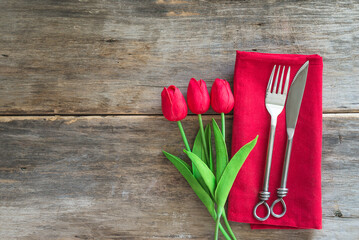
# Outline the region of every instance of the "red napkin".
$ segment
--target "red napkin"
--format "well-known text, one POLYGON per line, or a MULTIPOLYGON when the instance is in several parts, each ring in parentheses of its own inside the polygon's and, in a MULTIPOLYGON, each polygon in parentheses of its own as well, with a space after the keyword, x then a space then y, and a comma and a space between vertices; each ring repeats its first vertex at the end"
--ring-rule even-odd
MULTIPOLYGON (((232 221, 250 223, 252 229, 269 229, 298 228, 305 229, 309 228, 322 229, 321 188, 321 158, 322 136, 322 58, 318 55, 272 54, 244 52, 237 51, 234 78, 234 94, 235 100, 232 139, 232 156, 238 149, 258 135, 259 137, 257 144, 242 167, 230 192, 228 207, 228 218, 232 221), (271 216, 264 222, 256 220, 253 216, 253 208, 259 202, 258 194, 262 189, 270 125, 270 116, 265 107, 265 96, 268 80, 274 65, 291 66, 290 84, 298 70, 309 59, 309 66, 307 79, 294 137, 287 183, 288 193, 284 199, 287 206, 287 213, 280 219, 271 216)), ((272 202, 277 199, 276 190, 280 185, 287 138, 284 107, 283 112, 279 115, 276 129, 272 162, 269 185, 271 196, 267 203, 271 206, 272 202)), ((266 215, 265 206, 260 206, 257 214, 262 217, 266 215)), ((274 209, 276 213, 281 213, 281 203, 274 209)))

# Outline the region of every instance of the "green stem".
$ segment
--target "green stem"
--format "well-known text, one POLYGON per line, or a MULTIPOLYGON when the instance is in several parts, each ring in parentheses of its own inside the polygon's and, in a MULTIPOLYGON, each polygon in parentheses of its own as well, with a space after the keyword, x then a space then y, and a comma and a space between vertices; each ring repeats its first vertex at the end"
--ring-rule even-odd
MULTIPOLYGON (((227 240, 232 240, 231 238, 221 224, 220 222, 219 224, 219 228, 223 235, 227 240)), ((217 221, 217 217, 216 216, 217 214, 215 210, 212 212, 211 210, 210 213, 211 215, 214 220, 217 221)))
POLYGON ((217 211, 217 218, 215 232, 215 238, 213 239, 218 240, 218 232, 220 223, 220 219, 222 214, 223 208, 221 208, 219 207, 217 211))
POLYGON ((218 240, 218 232, 220 219, 219 217, 216 222, 215 234, 215 238, 213 239, 218 240))
POLYGON ((188 152, 189 150, 191 153, 191 150, 189 146, 187 138, 183 129, 182 125, 180 121, 177 121, 180 132, 183 139, 183 141, 188 152))
POLYGON ((224 113, 221 113, 221 120, 222 130, 222 134, 225 142, 225 117, 224 113))
POLYGON ((202 118, 201 114, 198 114, 199 123, 200 127, 200 134, 201 134, 203 150, 204 150, 206 158, 209 162, 206 163, 209 164, 210 169, 213 173, 213 167, 212 160, 209 158, 208 151, 206 143, 205 135, 204 130, 202 118))
POLYGON ((225 224, 226 228, 228 229, 229 233, 232 238, 232 239, 236 240, 235 234, 233 232, 228 221, 224 210, 223 212, 223 217, 225 224))
POLYGON ((220 223, 219 228, 220 230, 224 236, 227 240, 232 240, 221 224, 220 223))

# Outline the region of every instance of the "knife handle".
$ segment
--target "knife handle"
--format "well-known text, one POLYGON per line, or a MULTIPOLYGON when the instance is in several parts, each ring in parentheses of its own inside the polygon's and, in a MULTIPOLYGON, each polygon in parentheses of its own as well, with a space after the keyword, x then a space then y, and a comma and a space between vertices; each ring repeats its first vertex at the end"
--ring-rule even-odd
MULTIPOLYGON (((287 210, 286 205, 283 199, 284 198, 279 198, 275 200, 272 204, 270 208, 271 215, 274 217, 279 218, 283 217, 285 214, 287 210), (283 203, 282 204, 283 209, 281 214, 278 214, 274 213, 274 206, 279 202, 283 203)), ((282 189, 278 188, 277 191, 285 190, 289 190, 287 189, 282 189)))
POLYGON ((283 199, 287 194, 288 192, 288 188, 286 188, 287 179, 289 167, 291 153, 293 137, 293 134, 289 135, 288 136, 285 157, 283 166, 281 182, 281 187, 277 189, 277 194, 278 198, 272 203, 271 208, 270 207, 272 216, 277 217, 275 218, 280 218, 284 216, 287 210, 286 205, 283 199), (280 202, 281 202, 283 209, 282 213, 278 214, 274 213, 274 206, 280 202))
POLYGON ((285 156, 282 173, 281 184, 281 188, 286 188, 287 179, 289 167, 291 153, 293 140, 293 137, 289 138, 288 137, 287 143, 285 156))

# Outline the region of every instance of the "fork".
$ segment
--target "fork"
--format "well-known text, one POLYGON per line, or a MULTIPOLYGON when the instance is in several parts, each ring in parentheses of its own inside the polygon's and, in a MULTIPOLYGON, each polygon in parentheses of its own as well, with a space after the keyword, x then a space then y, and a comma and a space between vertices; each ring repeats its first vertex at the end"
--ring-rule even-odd
POLYGON ((287 95, 289 84, 290 70, 290 66, 288 69, 283 89, 282 91, 284 72, 285 74, 285 65, 283 68, 278 89, 278 79, 280 74, 281 66, 279 65, 276 76, 275 81, 273 87, 273 81, 276 69, 276 65, 275 65, 270 76, 267 87, 266 91, 265 104, 267 110, 271 117, 271 124, 269 136, 269 141, 268 146, 266 163, 265 168, 265 172, 263 184, 263 190, 259 193, 259 197, 260 201, 258 202, 253 210, 254 217, 260 221, 265 221, 270 215, 270 208, 266 201, 270 198, 270 192, 268 191, 270 172, 272 159, 274 139, 277 120, 278 115, 282 112, 284 107, 287 95), (257 208, 263 203, 267 210, 267 215, 264 217, 259 217, 257 214, 257 208))

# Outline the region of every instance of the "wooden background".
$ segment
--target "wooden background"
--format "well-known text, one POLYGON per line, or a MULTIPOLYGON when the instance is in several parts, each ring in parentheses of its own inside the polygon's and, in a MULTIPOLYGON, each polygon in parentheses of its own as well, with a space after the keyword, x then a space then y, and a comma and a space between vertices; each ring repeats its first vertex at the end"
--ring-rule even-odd
MULTIPOLYGON (((175 124, 165 120, 160 110, 160 92, 165 85, 176 84, 184 94, 190 77, 204 78, 210 87, 217 76, 232 81, 236 50, 282 53, 320 54, 324 60, 323 105, 323 149, 322 172, 323 207, 323 230, 251 230, 247 224, 232 223, 235 233, 242 239, 358 239, 359 233, 359 159, 359 61, 359 5, 357 1, 277 1, 273 0, 233 1, 209 0, 205 1, 177 0, 81 0, 77 1, 33 0, 1 0, 0 6, 0 239, 212 239, 214 224, 205 209, 180 174, 161 153, 161 148, 182 156, 181 140, 175 124)), ((191 140, 197 130, 196 117, 191 115, 183 123, 191 140)), ((209 111, 206 121, 218 116, 209 111)))

